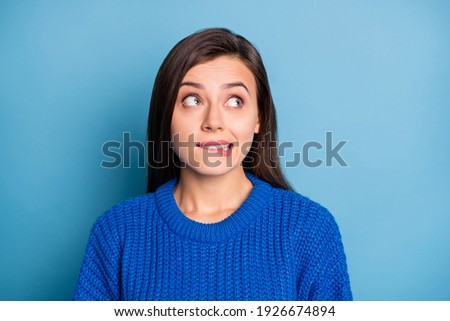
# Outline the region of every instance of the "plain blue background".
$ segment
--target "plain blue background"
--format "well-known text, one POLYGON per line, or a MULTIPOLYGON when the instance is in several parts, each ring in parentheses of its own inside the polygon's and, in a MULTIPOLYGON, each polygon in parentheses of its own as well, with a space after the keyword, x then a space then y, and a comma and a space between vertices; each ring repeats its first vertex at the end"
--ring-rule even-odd
MULTIPOLYGON (((450 99, 450 7, 448 1, 94 1, 2 1, 0 5, 1 206, 0 229, 0 300, 69 300, 74 289, 89 231, 96 217, 117 202, 145 192, 145 171, 133 163, 131 168, 103 169, 101 145, 108 140, 121 140, 122 132, 131 132, 132 139, 144 142, 149 101, 154 78, 163 59, 176 42, 193 32, 206 27, 227 27, 247 37, 260 50, 267 68, 279 119, 280 141, 294 141, 283 160, 290 160, 309 140, 325 144, 325 132, 333 131, 333 141, 348 140, 340 153, 349 166, 320 166, 312 169, 302 165, 285 170, 289 179, 299 192, 326 206, 334 215, 340 227, 346 251, 353 292, 355 300, 450 300, 450 199, 449 195, 450 99)), ((324 158, 323 150, 310 154, 311 159, 324 158)))

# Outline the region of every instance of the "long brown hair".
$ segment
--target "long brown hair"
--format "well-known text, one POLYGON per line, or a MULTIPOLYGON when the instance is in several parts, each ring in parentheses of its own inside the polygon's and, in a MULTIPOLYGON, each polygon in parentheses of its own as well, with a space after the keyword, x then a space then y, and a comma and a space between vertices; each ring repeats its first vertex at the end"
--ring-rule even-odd
POLYGON ((148 162, 147 192, 154 192, 160 186, 171 179, 180 176, 180 161, 170 146, 170 130, 173 111, 180 84, 188 70, 198 64, 212 60, 220 56, 231 56, 240 58, 253 74, 256 79, 258 111, 260 125, 259 133, 255 134, 251 149, 243 162, 244 170, 252 173, 258 177, 274 186, 289 190, 293 190, 283 174, 280 166, 277 148, 277 127, 276 114, 266 71, 261 58, 257 50, 247 39, 225 28, 208 28, 195 33, 185 38, 175 45, 162 63, 155 80, 151 98, 147 132, 148 162))

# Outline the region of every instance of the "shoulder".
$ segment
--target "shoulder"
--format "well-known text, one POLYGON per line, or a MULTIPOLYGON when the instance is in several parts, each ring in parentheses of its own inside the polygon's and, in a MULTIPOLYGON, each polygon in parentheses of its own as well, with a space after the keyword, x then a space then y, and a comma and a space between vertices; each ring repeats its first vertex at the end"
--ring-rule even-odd
POLYGON ((267 204, 271 212, 275 212, 277 216, 281 216, 285 220, 289 220, 292 226, 300 224, 304 227, 309 224, 322 224, 332 225, 336 224, 334 218, 328 209, 321 204, 297 192, 292 191, 273 186, 268 182, 251 173, 247 173, 247 176, 258 190, 258 196, 270 201, 267 204))
POLYGON ((272 188, 272 192, 274 205, 278 206, 281 210, 285 211, 294 215, 302 215, 309 219, 321 219, 328 220, 333 219, 333 217, 325 206, 307 197, 300 193, 292 191, 279 188, 272 188))
POLYGON ((333 216, 327 208, 321 204, 297 192, 292 191, 273 186, 264 180, 252 174, 247 174, 247 176, 258 189, 260 196, 268 201, 266 205, 272 214, 283 226, 284 231, 288 230, 290 235, 301 233, 302 234, 310 232, 317 233, 319 229, 324 230, 324 233, 331 232, 338 232, 336 222, 333 216))
POLYGON ((113 206, 99 217, 99 220, 106 220, 112 218, 122 219, 126 215, 136 215, 140 213, 145 213, 150 209, 154 208, 155 204, 155 200, 154 193, 150 193, 126 199, 118 203, 113 206))
POLYGON ((155 209, 155 198, 153 193, 149 193, 142 195, 126 199, 114 205, 98 217, 95 222, 93 228, 93 232, 99 229, 113 233, 124 234, 124 230, 135 225, 139 222, 145 221, 144 218, 152 215, 155 209))
POLYGON ((275 212, 282 216, 290 235, 295 238, 309 238, 320 235, 320 239, 326 236, 339 236, 339 230, 335 218, 325 206, 297 192, 276 188, 272 188, 272 202, 271 206, 275 209, 275 212))

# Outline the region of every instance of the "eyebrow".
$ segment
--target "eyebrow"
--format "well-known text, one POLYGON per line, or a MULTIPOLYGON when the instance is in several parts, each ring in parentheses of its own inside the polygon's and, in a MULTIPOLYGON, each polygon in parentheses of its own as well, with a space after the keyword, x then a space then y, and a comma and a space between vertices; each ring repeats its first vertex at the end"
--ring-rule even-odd
POLYGON ((227 89, 240 86, 241 87, 243 87, 247 92, 247 93, 251 94, 250 93, 248 89, 246 85, 245 87, 245 84, 241 82, 234 82, 232 83, 228 83, 223 85, 222 88, 227 89))
MULTIPOLYGON (((243 87, 250 95, 250 93, 247 87, 244 83, 240 82, 232 82, 234 83, 229 83, 222 85, 222 88, 225 89, 229 89, 235 87, 243 87)), ((185 86, 190 86, 199 89, 205 89, 205 88, 202 84, 194 82, 184 82, 180 84, 180 87, 185 86)))
POLYGON ((184 82, 180 84, 180 87, 185 86, 189 86, 194 87, 200 89, 204 89, 204 86, 198 83, 192 82, 184 82))

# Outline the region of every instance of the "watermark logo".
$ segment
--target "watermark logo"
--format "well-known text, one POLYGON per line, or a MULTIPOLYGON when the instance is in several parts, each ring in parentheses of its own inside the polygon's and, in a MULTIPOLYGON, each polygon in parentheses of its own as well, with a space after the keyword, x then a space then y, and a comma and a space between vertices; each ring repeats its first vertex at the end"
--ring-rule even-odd
MULTIPOLYGON (((302 166, 310 168, 316 168, 322 166, 330 167, 334 166, 347 167, 349 166, 340 153, 349 140, 341 140, 336 143, 333 142, 333 132, 327 131, 325 134, 325 142, 313 141, 309 141, 305 143, 299 148, 291 141, 284 141, 278 144, 274 141, 268 140, 268 149, 278 149, 281 165, 287 168, 302 166), (312 154, 317 154, 319 152, 319 156, 313 157, 312 154), (287 160, 287 154, 291 155, 287 160)), ((103 144, 101 148, 103 158, 99 166, 110 169, 120 167, 127 168, 131 168, 132 159, 136 159, 138 169, 148 166, 153 166, 159 168, 170 167, 169 159, 147 159, 147 148, 155 150, 154 146, 155 142, 148 142, 147 146, 140 141, 132 140, 130 132, 124 132, 122 136, 122 141, 108 141, 103 144), (136 158, 132 157, 133 151, 138 154, 136 158)), ((160 154, 170 155, 174 155, 174 151, 171 146, 176 144, 179 148, 187 148, 189 153, 194 153, 195 140, 193 135, 189 136, 187 141, 181 141, 178 135, 174 135, 174 142, 168 141, 159 142, 159 150, 164 151, 160 154)), ((218 167, 225 161, 227 166, 231 166, 231 157, 224 157, 223 161, 217 159, 217 155, 204 153, 202 161, 207 167, 218 167), (213 162, 209 159, 214 157, 213 162)), ((240 146, 236 143, 233 143, 233 148, 240 148, 240 152, 246 155, 251 148, 263 147, 261 142, 250 143, 240 146)), ((253 159, 253 163, 264 162, 256 153, 249 154, 253 159)), ((200 163, 190 162, 190 166, 200 166, 200 163)), ((269 167, 274 164, 266 164, 269 167)))

